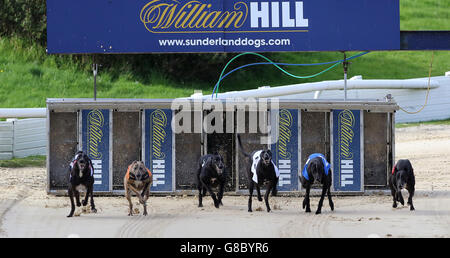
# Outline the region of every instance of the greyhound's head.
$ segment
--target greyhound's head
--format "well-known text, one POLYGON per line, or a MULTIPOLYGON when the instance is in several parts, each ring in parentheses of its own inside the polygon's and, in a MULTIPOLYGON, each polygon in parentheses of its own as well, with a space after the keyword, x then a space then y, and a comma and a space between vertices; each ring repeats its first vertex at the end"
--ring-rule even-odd
POLYGON ((398 170, 396 174, 395 174, 397 185, 398 190, 400 190, 406 187, 407 183, 408 176, 407 175, 407 171, 405 170, 398 170))
POLYGON ((260 154, 260 158, 262 162, 265 166, 269 166, 271 164, 272 160, 272 152, 269 150, 262 150, 260 154))
POLYGON ((76 158, 74 162, 74 167, 75 165, 78 169, 80 179, 82 177, 83 177, 85 171, 89 166, 89 157, 83 152, 79 151, 76 155, 76 158))
POLYGON ((130 176, 135 178, 135 180, 140 181, 144 180, 147 177, 148 173, 147 169, 143 161, 133 161, 130 168, 130 176))
POLYGON ((223 157, 217 152, 215 152, 212 158, 212 162, 214 167, 219 175, 222 175, 223 172, 225 167, 223 157))
POLYGON ((313 176, 313 181, 316 182, 321 183, 323 179, 324 174, 324 166, 322 161, 321 158, 315 158, 311 160, 309 166, 309 170, 311 173, 312 178, 313 176))

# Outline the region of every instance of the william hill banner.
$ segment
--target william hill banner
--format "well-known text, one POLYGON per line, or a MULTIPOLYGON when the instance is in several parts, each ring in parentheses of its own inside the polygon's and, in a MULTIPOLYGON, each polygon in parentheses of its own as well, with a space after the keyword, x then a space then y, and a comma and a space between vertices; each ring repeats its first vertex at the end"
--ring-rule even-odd
POLYGON ((298 190, 298 109, 280 109, 278 115, 279 115, 278 140, 275 144, 272 144, 271 149, 273 153, 273 160, 277 166, 280 172, 278 186, 278 190, 283 191, 294 191, 298 190))
POLYGON ((153 183, 151 187, 152 192, 162 191, 163 192, 169 192, 173 191, 172 160, 173 160, 172 151, 172 142, 173 144, 171 123, 172 119, 172 109, 147 109, 144 114, 145 116, 145 165, 151 170, 153 177, 153 183))
POLYGON ((94 169, 94 191, 110 191, 110 168, 109 164, 110 160, 110 143, 109 136, 110 132, 109 119, 110 110, 106 109, 96 109, 92 110, 82 110, 82 126, 81 124, 82 137, 81 141, 82 145, 82 150, 88 155, 92 162, 94 169))
POLYGON ((163 52, 232 52, 307 51, 366 50, 394 50, 400 47, 399 0, 278 0, 100 0, 47 0, 47 44, 49 53, 140 53, 163 52))
POLYGON ((364 133, 360 131, 361 119, 361 110, 333 110, 333 151, 332 155, 333 173, 333 185, 334 191, 342 191, 355 192, 364 191, 363 180, 364 176, 361 167, 362 161, 361 159, 363 154, 361 151, 361 134, 364 133))

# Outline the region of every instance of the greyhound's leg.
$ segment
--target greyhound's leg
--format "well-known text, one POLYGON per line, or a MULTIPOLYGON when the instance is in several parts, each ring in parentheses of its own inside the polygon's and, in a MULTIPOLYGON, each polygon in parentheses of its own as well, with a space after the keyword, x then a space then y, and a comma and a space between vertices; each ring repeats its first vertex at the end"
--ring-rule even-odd
POLYGON ((260 189, 260 187, 258 183, 255 183, 256 188, 257 192, 257 195, 258 201, 262 202, 263 200, 261 196, 260 189))
POLYGON ((410 210, 412 210, 410 211, 415 210, 412 199, 414 195, 415 189, 414 187, 409 188, 409 187, 407 188, 409 195, 407 204, 410 205, 410 210))
POLYGON ((126 200, 127 199, 129 203, 129 212, 128 216, 133 216, 133 205, 131 199, 131 193, 129 189, 127 188, 129 187, 125 187, 126 200))
POLYGON ((319 201, 318 208, 315 214, 320 214, 321 212, 321 210, 323 203, 324 198, 327 191, 328 190, 326 184, 324 184, 322 188, 322 190, 321 197, 319 201))
POLYGON ((269 203, 269 197, 270 191, 271 191, 273 187, 272 182, 269 182, 266 187, 266 192, 264 196, 264 198, 266 206, 267 212, 270 212, 271 211, 269 203))
POLYGON ((144 201, 141 195, 140 191, 133 186, 132 185, 128 185, 128 188, 133 192, 134 192, 137 197, 138 197, 139 201, 140 204, 144 204, 144 201))
POLYGON ((79 196, 80 198, 80 194, 78 190, 74 189, 74 193, 77 207, 80 207, 81 205, 80 200, 79 196))
POLYGON ((71 205, 71 210, 68 216, 66 217, 72 217, 74 213, 75 209, 74 197, 72 188, 73 187, 69 186, 68 193, 70 199, 71 205))
POLYGON ((197 187, 198 189, 198 200, 199 202, 198 207, 203 207, 202 201, 203 193, 202 194, 203 187, 201 182, 200 181, 197 187))
POLYGON ((328 187, 327 191, 329 203, 331 210, 334 211, 334 202, 333 204, 330 188, 331 188, 331 184, 329 184, 328 187))
POLYGON ((88 204, 89 197, 90 191, 90 187, 86 187, 86 192, 84 200, 82 201, 82 205, 85 206, 88 204))
POLYGON ((90 198, 91 210, 92 212, 97 213, 97 209, 96 211, 93 195, 93 184, 89 189, 90 194, 90 198))
POLYGON ((275 182, 273 185, 272 192, 272 196, 276 196, 278 191, 277 188, 278 183, 279 179, 280 178, 276 177, 275 182))
POLYGON ((328 202, 330 205, 331 210, 334 211, 334 204, 332 199, 331 198, 331 192, 330 188, 332 187, 328 187, 328 202))
POLYGON ((150 183, 148 181, 144 186, 144 188, 141 194, 141 195, 143 199, 144 212, 143 215, 146 216, 147 216, 147 203, 146 203, 149 197, 150 192, 150 188, 149 187, 150 183))
POLYGON ((225 181, 223 180, 224 181, 220 181, 218 196, 218 201, 220 206, 221 205, 223 206, 222 200, 224 191, 224 187, 225 181))
POLYGON ((147 183, 144 183, 144 186, 141 193, 141 198, 142 196, 144 203, 149 197, 149 187, 150 183, 149 182, 145 182, 147 183))
POLYGON ((143 204, 144 210, 143 215, 146 216, 148 215, 147 210, 147 204, 145 203, 143 204))
POLYGON ((202 201, 202 197, 204 196, 202 192, 203 188, 203 185, 201 181, 200 180, 201 167, 198 167, 196 171, 196 180, 198 192, 198 203, 199 201, 198 207, 203 207, 202 201))
POLYGON ((125 197, 127 198, 128 202, 128 216, 133 216, 133 203, 131 201, 131 196, 130 189, 128 189, 128 185, 125 180, 124 184, 125 192, 125 197))
POLYGON ((306 208, 305 212, 311 212, 310 205, 310 189, 311 185, 307 185, 306 190, 305 197, 303 203, 303 208, 304 210, 306 206, 306 208))
POLYGON ((401 192, 401 188, 399 187, 397 187, 397 192, 396 190, 397 196, 397 201, 399 201, 403 206, 404 204, 404 200, 401 192))
POLYGON ((203 207, 203 192, 202 194, 203 187, 201 184, 198 188, 198 207, 203 207))
POLYGON ((394 185, 390 184, 391 192, 391 194, 393 198, 393 203, 392 207, 395 208, 397 207, 397 201, 396 196, 397 196, 395 187, 392 186, 394 185))
POLYGON ((219 202, 217 200, 216 196, 210 187, 204 182, 204 178, 200 178, 201 181, 203 185, 203 187, 205 187, 211 196, 214 202, 214 206, 217 208, 219 208, 219 202))
POLYGON ((249 184, 249 193, 248 208, 248 212, 252 212, 252 199, 254 184, 255 183, 251 182, 249 184))

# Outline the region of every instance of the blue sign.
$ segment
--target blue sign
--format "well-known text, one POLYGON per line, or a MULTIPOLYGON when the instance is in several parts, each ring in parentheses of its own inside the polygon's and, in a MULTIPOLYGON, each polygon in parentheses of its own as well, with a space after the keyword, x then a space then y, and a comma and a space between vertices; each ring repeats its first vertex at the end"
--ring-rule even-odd
POLYGON ((171 123, 172 117, 172 109, 147 109, 145 113, 145 165, 151 170, 153 177, 153 183, 151 187, 151 191, 158 191, 169 192, 174 190, 173 186, 172 163, 173 159, 172 154, 172 144, 173 144, 171 123))
POLYGON ((399 0, 273 0, 94 0, 47 0, 47 39, 48 53, 140 53, 163 52, 256 52, 279 51, 319 51, 362 50, 399 50, 400 46, 399 0))
POLYGON ((298 190, 298 109, 279 109, 279 124, 278 131, 279 137, 277 142, 270 147, 273 152, 273 160, 278 168, 280 173, 278 185, 278 190, 283 191, 294 191, 298 190))
POLYGON ((94 191, 110 191, 110 151, 109 153, 110 145, 110 128, 109 124, 110 118, 110 114, 108 109, 82 110, 82 138, 81 140, 83 152, 87 153, 93 164, 94 170, 94 191))
POLYGON ((332 159, 333 169, 333 185, 335 191, 343 191, 358 192, 364 190, 363 183, 363 174, 361 168, 361 145, 360 116, 360 110, 333 110, 333 147, 332 159))

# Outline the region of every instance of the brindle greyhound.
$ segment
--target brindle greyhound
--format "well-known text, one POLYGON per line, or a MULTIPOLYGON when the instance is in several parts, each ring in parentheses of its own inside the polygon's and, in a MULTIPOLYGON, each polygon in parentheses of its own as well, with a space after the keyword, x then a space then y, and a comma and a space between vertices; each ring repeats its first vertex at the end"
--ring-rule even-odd
POLYGON ((147 206, 146 201, 148 200, 150 192, 150 184, 152 184, 152 175, 150 171, 144 164, 142 161, 133 161, 128 167, 127 173, 124 178, 124 184, 125 194, 127 199, 129 203, 129 212, 128 216, 132 216, 133 210, 133 206, 131 200, 131 192, 134 192, 139 199, 139 201, 144 207, 144 211, 143 215, 146 216, 147 214, 147 206))

